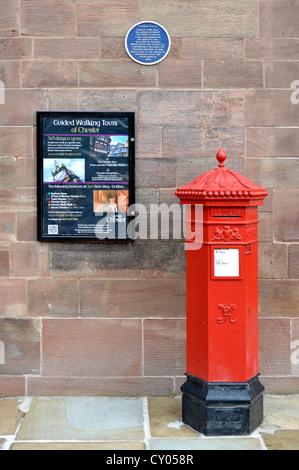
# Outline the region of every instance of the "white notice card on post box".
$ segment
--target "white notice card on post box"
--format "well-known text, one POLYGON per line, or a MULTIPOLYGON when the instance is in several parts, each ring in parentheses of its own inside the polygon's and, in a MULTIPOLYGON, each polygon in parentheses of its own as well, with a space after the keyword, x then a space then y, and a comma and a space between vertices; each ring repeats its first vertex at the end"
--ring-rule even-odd
POLYGON ((214 249, 214 277, 239 277, 240 273, 239 264, 239 249, 214 249))

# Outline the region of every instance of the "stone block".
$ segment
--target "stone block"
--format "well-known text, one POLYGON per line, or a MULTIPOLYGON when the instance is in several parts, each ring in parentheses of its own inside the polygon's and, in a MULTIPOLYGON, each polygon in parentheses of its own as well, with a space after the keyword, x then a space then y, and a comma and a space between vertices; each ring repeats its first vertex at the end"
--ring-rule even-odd
POLYGON ((221 141, 222 148, 227 149, 229 160, 233 157, 239 157, 244 155, 245 137, 244 128, 238 127, 190 127, 178 129, 174 128, 166 128, 163 132, 163 157, 184 159, 184 157, 189 158, 208 157, 212 158, 221 141))
POLYGON ((253 127, 246 129, 247 153, 247 157, 293 157, 299 154, 298 153, 297 136, 298 132, 297 128, 287 127, 281 127, 277 128, 273 127, 253 127))
MULTIPOLYGON (((115 397, 124 396, 126 397, 146 396, 150 395, 169 396, 169 391, 173 389, 173 377, 146 377, 140 376, 134 377, 130 376, 126 377, 109 377, 89 377, 87 381, 85 377, 68 377, 67 380, 63 377, 28 377, 28 394, 32 396, 117 396, 115 397)), ((0 379, 0 393, 1 391, 1 377, 0 379)))
POLYGON ((298 188, 299 174, 299 158, 277 158, 263 158, 261 162, 262 166, 262 184, 268 188, 283 189, 287 189, 289 190, 298 188))
MULTIPOLYGON (((297 244, 290 244, 288 247, 288 274, 290 278, 294 278, 298 279, 299 277, 299 245, 297 244)), ((299 340, 299 335, 298 338, 299 340)))
POLYGON ((21 69, 22 86, 26 88, 41 88, 48 87, 52 88, 61 87, 67 88, 68 87, 77 87, 78 83, 78 67, 76 62, 64 60, 52 61, 51 62, 44 60, 36 60, 34 61, 23 61, 21 69))
POLYGON ((244 51, 244 39, 224 38, 187 38, 183 37, 181 49, 182 59, 189 60, 214 60, 243 59, 244 51))
POLYGON ((11 376, 11 377, 3 375, 1 375, 0 378, 0 397, 15 397, 24 396, 25 394, 25 377, 11 376))
POLYGON ((277 375, 287 375, 291 374, 290 349, 290 343, 291 339, 290 334, 290 318, 261 318, 259 321, 259 370, 261 374, 266 376, 277 375))
POLYGON ((76 60, 83 59, 98 59, 100 55, 100 39, 92 38, 34 38, 34 59, 72 59, 76 60))
POLYGON ((0 30, 18 30, 19 24, 19 4, 18 0, 3 0, 1 1, 0 10, 0 30))
POLYGON ((77 282, 73 280, 37 279, 37 280, 28 280, 28 313, 33 316, 64 317, 74 317, 78 315, 78 289, 77 282))
POLYGON ((28 242, 32 241, 36 241, 37 237, 37 217, 36 213, 24 213, 22 212, 17 214, 17 237, 19 241, 24 241, 28 242))
POLYGON ((80 61, 79 66, 79 81, 80 87, 88 87, 95 88, 99 87, 103 88, 120 87, 156 87, 156 73, 154 69, 149 67, 143 68, 138 64, 129 60, 120 60, 116 62, 112 61, 80 61))
POLYGON ((136 152, 136 157, 145 157, 143 158, 149 157, 156 158, 162 156, 162 128, 156 127, 150 127, 144 126, 146 127, 136 128, 136 147, 135 145, 136 152))
POLYGON ((136 188, 151 188, 170 187, 174 187, 176 183, 176 171, 177 163, 174 158, 160 159, 162 158, 136 158, 136 188))
POLYGON ((3 246, 0 245, 0 277, 9 277, 10 273, 9 253, 9 249, 7 245, 7 247, 3 246))
POLYGON ((86 317, 114 317, 118 318, 131 317, 143 317, 151 316, 173 317, 185 315, 185 281, 176 279, 172 280, 164 279, 125 280, 110 279, 104 280, 91 280, 80 280, 80 308, 81 316, 86 317))
POLYGON ((4 344, 4 364, 0 364, 0 374, 13 375, 36 374, 40 373, 40 338, 39 323, 28 319, 0 319, 0 339, 4 344))
MULTIPOLYGON (((246 100, 246 125, 249 126, 260 127, 267 126, 268 129, 271 126, 298 126, 298 106, 291 103, 291 90, 256 90, 249 94, 246 100)), ((281 131, 280 129, 276 130, 274 128, 273 132, 281 131)), ((264 146, 267 146, 267 142, 264 141, 264 146)), ((271 146, 273 142, 268 142, 271 146)), ((293 80, 297 79, 295 76, 293 80)), ((289 83, 290 88, 291 83, 289 83)))
POLYGON ((16 186, 16 159, 12 157, 0 157, 0 187, 1 189, 5 188, 15 188, 16 186))
POLYGON ((277 38, 261 38, 259 39, 247 39, 245 45, 245 57, 248 59, 256 59, 279 60, 299 60, 299 40, 295 38, 285 38, 281 39, 277 38))
POLYGON ((28 38, 0 38, 0 59, 11 59, 9 60, 18 59, 26 59, 31 58, 32 54, 32 40, 28 38))
POLYGON ((269 279, 287 279, 287 245, 281 244, 259 243, 259 278, 262 279, 264 278, 269 279))
POLYGON ((19 211, 28 212, 32 212, 36 210, 36 189, 27 188, 15 189, 0 189, 0 210, 3 212, 15 212, 19 211))
POLYGON ((28 157, 32 156, 32 129, 29 127, 0 127, 0 155, 8 157, 28 157))
POLYGON ((186 371, 186 328, 184 319, 146 319, 144 322, 144 371, 145 375, 156 376, 165 376, 184 375, 186 371))
POLYGON ((126 89, 121 91, 116 89, 114 90, 78 90, 78 104, 80 111, 90 111, 90 109, 99 109, 102 111, 110 111, 115 108, 120 111, 137 111, 137 96, 139 92, 126 89))
POLYGON ((258 2, 255 0, 227 0, 223 1, 211 0, 181 0, 174 2, 166 1, 162 3, 158 0, 142 0, 140 7, 140 18, 145 21, 149 18, 165 26, 168 30, 171 36, 193 37, 254 37, 258 35, 258 15, 259 17, 258 2))
POLYGON ((76 27, 75 23, 76 17, 76 4, 71 0, 44 0, 42 9, 40 6, 40 0, 21 0, 20 4, 21 32, 23 36, 75 36, 75 31, 76 27))
POLYGON ((202 64, 200 60, 168 60, 161 63, 158 68, 158 86, 168 88, 202 88, 202 64))
POLYGON ((36 169, 36 158, 25 158, 21 157, 16 159, 16 168, 17 186, 21 188, 36 188, 37 184, 36 169))
POLYGON ((0 79, 4 84, 6 88, 16 88, 20 87, 20 65, 18 61, 10 60, 0 60, 0 79))
MULTIPOLYGON (((259 282, 259 309, 261 317, 296 317, 298 313, 299 280, 277 280, 279 279, 271 280, 261 279, 259 282)), ((270 324, 271 320, 269 320, 270 324)))
POLYGON ((139 104, 138 123, 139 126, 164 126, 166 121, 169 127, 177 127, 179 128, 193 126, 191 127, 203 126, 226 127, 228 124, 227 103, 228 93, 224 91, 220 92, 185 90, 171 90, 164 91, 158 90, 156 91, 140 91, 138 103, 139 104))
POLYGON ((273 1, 265 0, 261 0, 260 5, 260 20, 261 28, 260 33, 261 37, 269 37, 273 38, 277 37, 294 38, 298 37, 298 24, 297 20, 299 13, 299 4, 297 0, 277 0, 273 1))
POLYGON ((0 216, 0 240, 1 242, 14 241, 16 240, 16 232, 17 228, 16 221, 16 214, 12 213, 1 213, 0 216))
POLYGON ((275 223, 274 227, 276 240, 280 242, 299 242, 299 191, 295 190, 275 190, 274 205, 275 223))
POLYGON ((220 89, 235 88, 263 88, 263 64, 260 62, 237 60, 207 60, 204 65, 203 86, 206 88, 216 88, 220 89))
POLYGON ((124 1, 100 2, 100 1, 91 3, 79 4, 77 6, 77 28, 78 36, 85 37, 96 37, 100 35, 103 37, 124 37, 128 31, 134 24, 138 22, 139 16, 139 4, 138 0, 126 0, 124 1))
POLYGON ((62 319, 56 320, 43 320, 43 376, 66 377, 116 377, 137 376, 141 375, 142 351, 141 320, 124 320, 114 319, 110 320, 88 319, 66 320, 62 319), (125 342, 119 339, 125 337, 125 342))
POLYGON ((296 80, 299 75, 299 61, 289 61, 286 60, 282 61, 265 61, 265 88, 285 88, 287 89, 291 87, 291 83, 296 80))
POLYGON ((11 245, 10 254, 11 252, 11 275, 14 277, 37 277, 39 272, 39 258, 38 245, 33 243, 15 243, 11 245))
POLYGON ((0 126, 31 126, 36 125, 36 111, 46 110, 46 92, 38 90, 12 89, 5 89, 5 105, 0 106, 3 111, 0 115, 0 126))
POLYGON ((1 300, 0 307, 0 315, 10 317, 18 317, 26 315, 26 288, 25 281, 21 279, 6 278, 2 278, 0 286, 0 296, 1 300))

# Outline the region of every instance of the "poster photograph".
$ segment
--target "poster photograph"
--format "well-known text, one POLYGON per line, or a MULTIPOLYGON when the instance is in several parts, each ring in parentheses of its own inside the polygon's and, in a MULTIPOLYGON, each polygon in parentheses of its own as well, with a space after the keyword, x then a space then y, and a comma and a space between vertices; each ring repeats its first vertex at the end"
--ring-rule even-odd
POLYGON ((131 218, 127 213, 128 207, 135 203, 135 146, 134 113, 128 112, 95 113, 61 112, 37 112, 38 200, 38 239, 50 241, 75 241, 124 240, 128 237, 126 228, 131 218))

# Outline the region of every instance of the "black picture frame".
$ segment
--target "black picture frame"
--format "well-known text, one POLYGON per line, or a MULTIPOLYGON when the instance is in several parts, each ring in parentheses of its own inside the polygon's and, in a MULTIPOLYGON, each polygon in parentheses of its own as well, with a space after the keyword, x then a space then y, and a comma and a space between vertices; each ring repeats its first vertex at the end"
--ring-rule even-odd
POLYGON ((37 240, 43 242, 116 242, 133 241, 127 229, 134 216, 127 209, 135 204, 135 112, 48 112, 38 111, 37 116, 37 240), (107 203, 113 202, 113 196, 115 202, 119 203, 112 214, 107 203))

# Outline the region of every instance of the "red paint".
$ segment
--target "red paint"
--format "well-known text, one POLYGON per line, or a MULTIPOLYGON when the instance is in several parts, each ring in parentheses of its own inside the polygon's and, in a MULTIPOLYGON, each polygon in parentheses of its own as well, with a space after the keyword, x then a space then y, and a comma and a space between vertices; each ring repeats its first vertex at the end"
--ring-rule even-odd
MULTIPOLYGON (((187 302, 187 373, 209 382, 245 382, 258 374, 258 208, 268 194, 265 189, 253 183, 243 176, 225 167, 226 154, 221 149, 216 156, 219 162, 218 168, 205 173, 186 186, 178 188, 176 194, 180 199, 181 204, 203 204, 203 245, 199 250, 186 250, 187 302)), ((196 226, 195 211, 191 210, 191 226, 196 226)), ((195 243, 191 239, 185 243, 195 243)))

